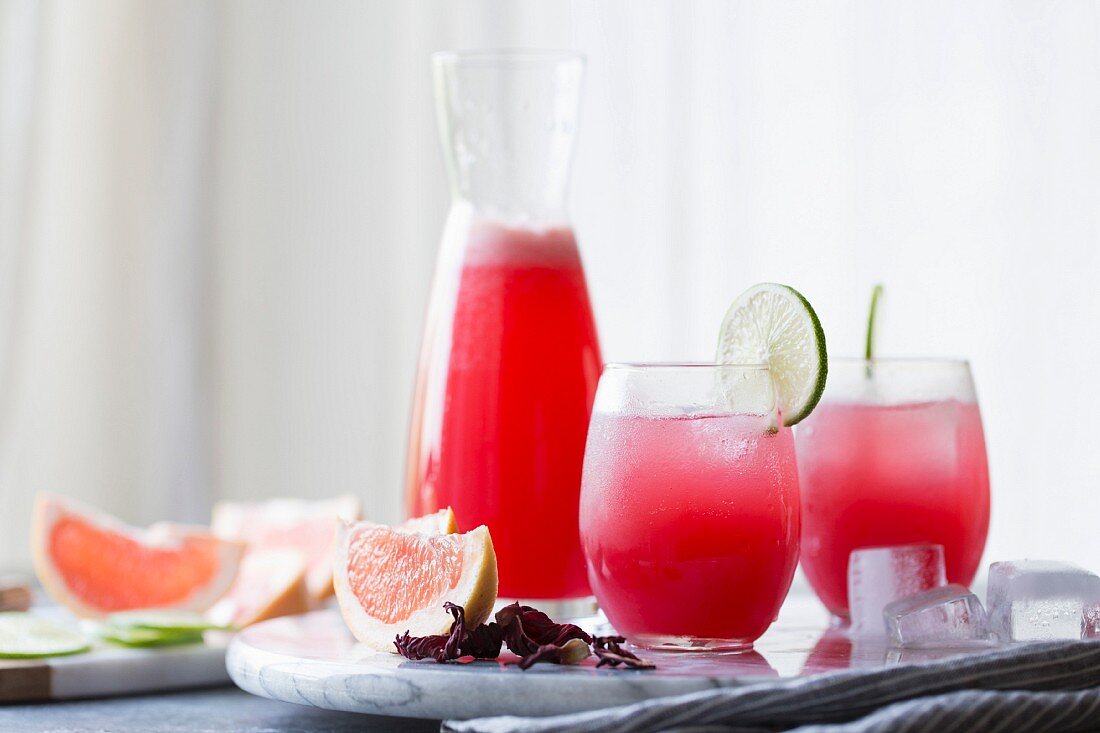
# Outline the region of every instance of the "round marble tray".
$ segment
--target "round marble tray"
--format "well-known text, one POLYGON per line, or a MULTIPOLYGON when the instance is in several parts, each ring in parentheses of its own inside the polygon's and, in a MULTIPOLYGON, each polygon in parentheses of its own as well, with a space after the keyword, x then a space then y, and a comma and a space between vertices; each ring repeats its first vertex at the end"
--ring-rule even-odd
MULTIPOLYGON (((657 662, 656 671, 596 669, 594 657, 577 666, 540 664, 526 671, 496 661, 441 665, 431 661, 410 662, 394 654, 380 653, 357 645, 335 609, 267 621, 240 632, 228 648, 227 669, 234 682, 248 692, 273 699, 342 711, 423 718, 463 718, 493 715, 548 715, 636 702, 648 698, 845 668, 874 667, 905 661, 929 659, 958 654, 959 650, 942 649, 914 652, 888 649, 884 642, 851 641, 843 631, 826 630, 827 617, 813 599, 804 596, 789 598, 778 620, 758 642, 754 651, 736 654, 674 653, 641 652, 642 656, 657 662)), ((576 621, 589 629, 598 621, 593 618, 576 621)))

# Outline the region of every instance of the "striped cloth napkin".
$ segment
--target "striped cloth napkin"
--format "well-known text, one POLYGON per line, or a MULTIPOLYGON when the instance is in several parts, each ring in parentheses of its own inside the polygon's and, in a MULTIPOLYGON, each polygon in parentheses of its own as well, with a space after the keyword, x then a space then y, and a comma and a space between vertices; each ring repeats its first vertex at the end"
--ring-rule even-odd
POLYGON ((457 733, 655 733, 662 730, 689 733, 763 733, 767 731, 796 731, 800 733, 838 733, 1004 731, 1018 733, 1100 731, 1100 640, 1042 642, 923 663, 902 664, 871 670, 850 670, 650 700, 626 706, 544 718, 498 717, 444 722, 442 730, 457 733))

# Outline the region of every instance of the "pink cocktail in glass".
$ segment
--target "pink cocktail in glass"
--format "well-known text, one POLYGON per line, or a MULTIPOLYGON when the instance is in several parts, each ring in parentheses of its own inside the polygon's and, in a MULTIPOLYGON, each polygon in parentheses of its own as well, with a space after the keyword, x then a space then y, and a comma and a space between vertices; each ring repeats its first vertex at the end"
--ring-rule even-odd
POLYGON ((822 404, 795 430, 803 501, 802 568, 826 608, 840 620, 848 618, 847 569, 849 553, 856 548, 917 543, 943 544, 948 581, 969 586, 979 565, 988 532, 990 505, 988 470, 982 424, 968 367, 965 362, 905 360, 835 360, 830 361, 829 383, 822 404))
POLYGON ((798 479, 791 430, 774 427, 775 416, 766 403, 730 406, 723 399, 721 373, 760 382, 761 394, 768 395, 767 368, 705 365, 609 365, 602 376, 587 444, 580 516, 581 533, 593 591, 612 625, 633 642, 646 646, 682 649, 747 649, 769 627, 788 591, 798 558, 799 528, 798 479))

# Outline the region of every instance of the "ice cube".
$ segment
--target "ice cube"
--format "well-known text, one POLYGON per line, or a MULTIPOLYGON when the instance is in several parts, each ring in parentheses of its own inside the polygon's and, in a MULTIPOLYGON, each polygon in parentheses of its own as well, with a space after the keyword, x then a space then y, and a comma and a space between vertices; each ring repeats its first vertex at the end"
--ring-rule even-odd
POLYGON ((951 584, 930 589, 890 603, 882 610, 888 635, 893 644, 900 647, 943 645, 984 640, 987 635, 985 610, 978 598, 963 585, 951 584))
POLYGON ((1059 639, 1075 639, 1095 635, 1100 614, 1100 577, 1073 564, 1053 561, 1024 560, 992 563, 989 570, 987 605, 990 629, 1002 642, 1059 639))
POLYGON ((946 584, 943 547, 937 544, 914 544, 900 546, 856 549, 850 555, 848 570, 848 593, 852 635, 883 638, 887 635, 882 611, 887 604, 923 591, 946 584))

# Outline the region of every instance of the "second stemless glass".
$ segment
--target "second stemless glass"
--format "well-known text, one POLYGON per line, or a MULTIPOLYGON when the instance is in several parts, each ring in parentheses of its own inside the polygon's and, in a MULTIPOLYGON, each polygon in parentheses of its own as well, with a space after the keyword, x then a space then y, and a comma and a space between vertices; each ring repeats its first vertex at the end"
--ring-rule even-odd
POLYGON ((850 552, 857 548, 918 543, 943 544, 948 582, 969 585, 976 573, 986 541, 990 509, 989 481, 983 430, 969 365, 964 361, 905 359, 830 359, 829 380, 821 405, 795 429, 803 500, 802 568, 818 596, 840 623, 848 619, 847 569, 850 552))
POLYGON ((616 630, 641 646, 676 649, 745 650, 772 624, 788 591, 798 559, 800 507, 794 445, 790 429, 780 427, 768 367, 701 364, 613 364, 606 367, 600 380, 586 446, 581 497, 580 525, 590 582, 599 604, 616 630))

